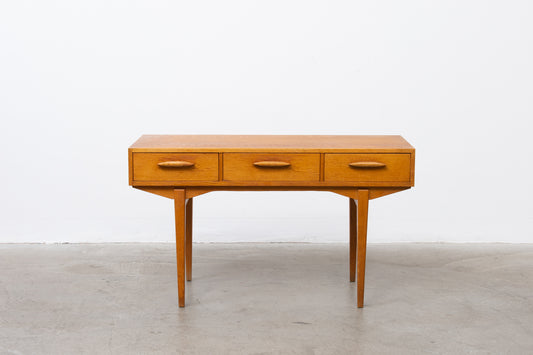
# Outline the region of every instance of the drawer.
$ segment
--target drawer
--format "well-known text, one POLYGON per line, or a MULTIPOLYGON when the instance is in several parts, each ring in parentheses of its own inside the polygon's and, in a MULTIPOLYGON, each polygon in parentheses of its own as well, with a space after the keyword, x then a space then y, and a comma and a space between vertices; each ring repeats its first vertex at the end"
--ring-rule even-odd
POLYGON ((141 181, 214 181, 218 180, 218 153, 212 153, 199 154, 191 153, 133 153, 133 180, 138 182, 141 181))
POLYGON ((409 182, 411 173, 411 154, 325 154, 325 160, 324 177, 325 181, 374 182, 409 182))
POLYGON ((277 153, 272 154, 252 153, 224 153, 223 158, 223 180, 228 181, 259 181, 263 182, 274 181, 319 181, 320 159, 319 154, 293 154, 289 153, 285 154, 277 153))

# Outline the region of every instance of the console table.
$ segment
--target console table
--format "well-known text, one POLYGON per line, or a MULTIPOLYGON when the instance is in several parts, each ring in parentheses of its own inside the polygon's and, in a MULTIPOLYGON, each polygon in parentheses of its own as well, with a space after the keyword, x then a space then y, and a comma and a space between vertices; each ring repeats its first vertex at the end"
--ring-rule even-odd
POLYGON ((190 282, 192 275, 192 224, 193 198, 211 191, 308 191, 329 191, 348 197, 350 214, 349 261, 350 282, 355 282, 357 275, 357 307, 363 308, 367 233, 368 206, 369 200, 414 187, 415 149, 400 136, 296 135, 143 135, 128 149, 129 163, 129 184, 135 188, 169 198, 174 200, 175 216, 178 294, 179 307, 185 307, 185 279, 190 282))

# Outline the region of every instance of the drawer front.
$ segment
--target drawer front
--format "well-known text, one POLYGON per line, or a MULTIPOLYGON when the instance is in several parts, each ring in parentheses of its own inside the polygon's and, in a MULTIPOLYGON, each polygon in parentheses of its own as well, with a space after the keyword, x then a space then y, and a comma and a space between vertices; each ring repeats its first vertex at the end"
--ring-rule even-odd
POLYGON ((192 153, 133 153, 133 180, 137 182, 142 181, 214 181, 218 180, 218 153, 212 153, 198 154, 192 153))
POLYGON ((361 182, 409 182, 411 174, 411 154, 325 154, 325 164, 324 175, 325 181, 333 182, 338 181, 361 182))
POLYGON ((320 159, 319 154, 278 154, 246 153, 224 153, 223 158, 223 181, 259 181, 263 182, 274 181, 319 181, 320 159))

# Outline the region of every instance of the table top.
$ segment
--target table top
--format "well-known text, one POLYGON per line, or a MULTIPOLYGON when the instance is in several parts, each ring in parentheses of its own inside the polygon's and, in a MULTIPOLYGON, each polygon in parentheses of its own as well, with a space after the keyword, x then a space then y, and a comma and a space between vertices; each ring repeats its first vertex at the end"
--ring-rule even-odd
POLYGON ((193 152, 242 152, 246 151, 253 152, 362 152, 397 153, 414 153, 415 149, 402 137, 398 135, 142 135, 130 148, 131 152, 168 152, 172 151, 193 152))

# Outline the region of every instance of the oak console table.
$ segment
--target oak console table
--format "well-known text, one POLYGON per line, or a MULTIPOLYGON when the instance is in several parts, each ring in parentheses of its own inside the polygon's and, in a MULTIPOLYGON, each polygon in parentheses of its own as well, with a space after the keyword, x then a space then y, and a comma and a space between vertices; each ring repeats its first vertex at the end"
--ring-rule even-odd
POLYGON ((185 307, 185 278, 190 282, 192 275, 192 220, 193 198, 211 191, 274 191, 306 191, 329 191, 348 197, 350 214, 349 263, 350 282, 355 282, 357 273, 357 307, 363 308, 367 233, 368 204, 369 200, 414 187, 415 149, 400 136, 356 136, 340 135, 334 136, 260 135, 144 135, 129 148, 129 184, 135 188, 166 197, 174 200, 175 216, 178 293, 179 307, 185 307))

